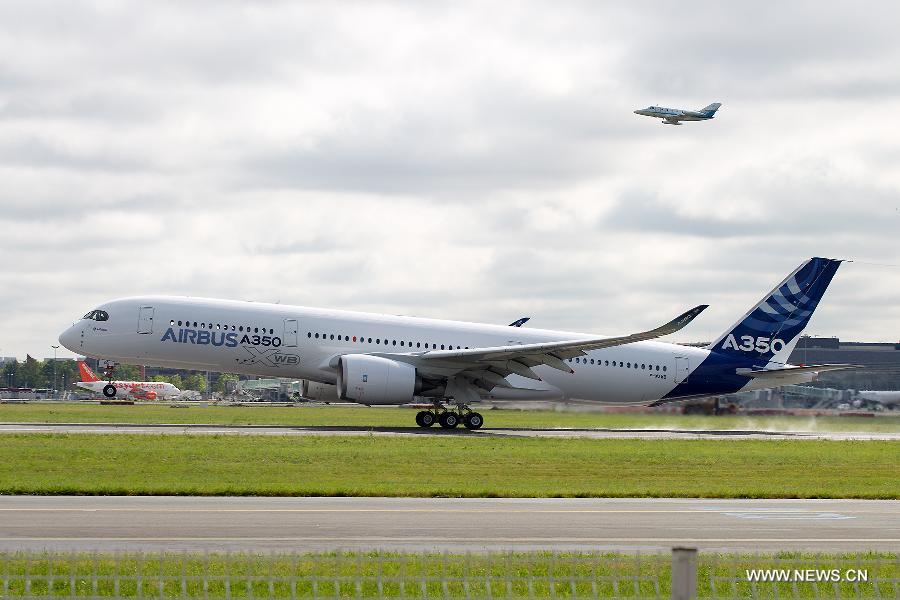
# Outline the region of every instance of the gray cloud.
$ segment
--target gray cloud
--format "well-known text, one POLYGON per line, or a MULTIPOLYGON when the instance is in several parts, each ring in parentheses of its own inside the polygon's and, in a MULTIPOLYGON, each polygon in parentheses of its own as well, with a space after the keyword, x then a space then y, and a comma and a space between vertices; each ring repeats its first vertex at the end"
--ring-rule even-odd
POLYGON ((801 261, 812 254, 860 260, 842 268, 813 322, 812 331, 864 339, 900 340, 900 269, 864 263, 900 264, 900 167, 896 122, 900 44, 894 31, 900 9, 886 1, 860 8, 791 1, 772 9, 701 1, 654 6, 526 2, 514 5, 369 2, 318 4, 230 2, 86 3, 70 6, 40 1, 0 5, 0 269, 0 354, 44 355, 60 329, 101 300, 143 292, 215 296, 497 322, 531 314, 534 326, 618 334, 657 324, 695 303, 713 304, 682 339, 708 339, 724 328, 801 261), (667 128, 630 111, 653 103, 698 108, 715 100, 725 104, 714 121, 667 128))

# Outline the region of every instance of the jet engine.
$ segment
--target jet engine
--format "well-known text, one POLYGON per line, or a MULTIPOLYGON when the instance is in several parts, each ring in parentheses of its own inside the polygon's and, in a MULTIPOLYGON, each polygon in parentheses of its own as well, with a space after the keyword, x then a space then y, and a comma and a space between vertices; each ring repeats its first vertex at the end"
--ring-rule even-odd
POLYGON ((377 404, 403 404, 412 402, 415 394, 422 389, 421 379, 417 376, 415 368, 408 364, 389 359, 365 355, 345 355, 340 358, 338 367, 337 384, 338 395, 342 399, 368 405, 377 404))
POLYGON ((302 380, 301 385, 301 395, 305 398, 312 400, 316 400, 324 402, 334 402, 338 400, 337 387, 333 384, 322 383, 306 380, 302 380))

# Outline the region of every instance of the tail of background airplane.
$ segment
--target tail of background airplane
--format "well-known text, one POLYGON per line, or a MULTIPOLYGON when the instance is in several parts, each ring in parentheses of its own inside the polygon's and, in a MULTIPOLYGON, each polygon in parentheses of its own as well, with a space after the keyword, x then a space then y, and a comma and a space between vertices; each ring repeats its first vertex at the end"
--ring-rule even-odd
POLYGON ((757 364, 786 363, 800 336, 842 261, 823 258, 811 258, 803 263, 745 315, 729 330, 707 348, 713 352, 742 358, 757 364))
POLYGON ((79 368, 81 374, 82 382, 93 382, 100 381, 99 377, 87 366, 85 362, 79 360, 78 364, 79 368))
POLYGON ((703 113, 706 117, 712 117, 721 106, 721 103, 716 102, 709 105, 697 112, 703 113))

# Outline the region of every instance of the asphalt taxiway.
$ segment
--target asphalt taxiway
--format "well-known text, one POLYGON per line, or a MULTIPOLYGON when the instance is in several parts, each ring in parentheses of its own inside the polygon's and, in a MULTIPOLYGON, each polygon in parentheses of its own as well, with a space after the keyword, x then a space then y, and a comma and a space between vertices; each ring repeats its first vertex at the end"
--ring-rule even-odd
POLYGON ((140 425, 121 423, 94 424, 90 423, 0 423, 0 434, 25 433, 155 434, 310 436, 368 435, 385 436, 448 435, 608 439, 781 439, 804 440, 877 440, 900 441, 900 432, 849 432, 746 430, 700 430, 669 428, 636 429, 610 428, 488 428, 472 431, 462 428, 447 430, 436 427, 425 429, 417 427, 315 426, 216 425, 200 424, 154 424, 140 425))
POLYGON ((0 496, 0 551, 33 550, 70 551, 312 551, 382 549, 406 551, 601 550, 665 550, 678 545, 725 551, 773 551, 782 550, 849 551, 872 550, 900 551, 900 501, 819 500, 584 499, 301 498, 189 497, 44 497, 0 496))

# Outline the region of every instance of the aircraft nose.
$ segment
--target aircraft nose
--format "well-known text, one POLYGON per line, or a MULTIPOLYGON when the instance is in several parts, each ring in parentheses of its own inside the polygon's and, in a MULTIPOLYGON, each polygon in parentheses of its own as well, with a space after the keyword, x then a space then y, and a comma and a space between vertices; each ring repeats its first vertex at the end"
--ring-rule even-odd
POLYGON ((60 334, 58 339, 59 339, 60 344, 69 350, 74 352, 78 352, 78 338, 79 334, 75 325, 72 325, 60 334))

